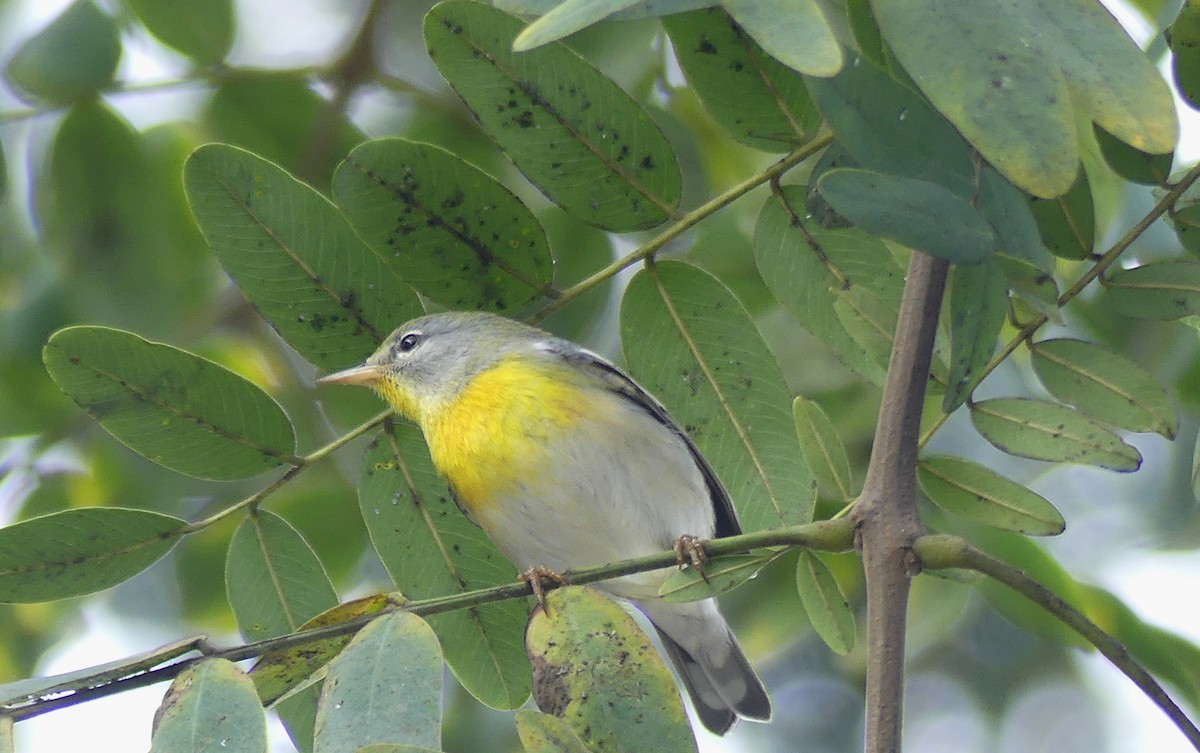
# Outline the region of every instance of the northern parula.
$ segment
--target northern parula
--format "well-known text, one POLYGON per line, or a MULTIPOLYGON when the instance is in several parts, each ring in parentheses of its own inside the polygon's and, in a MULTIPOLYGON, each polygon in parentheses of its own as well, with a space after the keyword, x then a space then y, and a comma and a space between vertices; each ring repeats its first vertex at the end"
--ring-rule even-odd
MULTIPOLYGON (((520 570, 542 567, 559 572, 632 558, 670 549, 685 534, 702 540, 741 532, 729 494, 693 442, 656 399, 616 366, 579 346, 532 327, 487 313, 439 313, 415 319, 396 330, 364 364, 324 377, 320 382, 371 386, 399 413, 421 426, 437 470, 446 478, 458 503, 520 570)), ((740 717, 767 721, 772 713, 769 697, 713 600, 670 604, 657 596, 665 571, 627 575, 598 586, 636 605, 656 627, 705 727, 721 735, 740 717)))

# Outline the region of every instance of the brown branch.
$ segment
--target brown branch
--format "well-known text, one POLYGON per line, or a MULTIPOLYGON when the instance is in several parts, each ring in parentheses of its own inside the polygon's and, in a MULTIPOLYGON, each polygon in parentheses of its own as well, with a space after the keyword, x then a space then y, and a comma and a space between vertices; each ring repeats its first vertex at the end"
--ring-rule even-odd
POLYGON ((871 457, 862 495, 849 516, 856 524, 866 583, 868 656, 866 680, 866 753, 897 753, 901 745, 905 630, 910 579, 917 569, 912 544, 926 532, 916 509, 916 467, 920 422, 948 265, 946 261, 914 251, 909 267, 871 457))

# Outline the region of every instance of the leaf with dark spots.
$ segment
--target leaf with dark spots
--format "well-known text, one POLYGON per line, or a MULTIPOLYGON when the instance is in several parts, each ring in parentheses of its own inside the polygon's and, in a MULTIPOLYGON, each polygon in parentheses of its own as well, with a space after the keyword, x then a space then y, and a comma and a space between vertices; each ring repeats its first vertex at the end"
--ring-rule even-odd
POLYGON ((42 354, 48 371, 60 388, 121 442, 151 460, 179 472, 203 478, 226 480, 248 477, 287 462, 294 462, 294 432, 281 407, 265 392, 238 375, 200 357, 165 344, 151 342, 124 331, 101 327, 70 327, 53 334, 42 354))
POLYGON ((518 309, 556 293, 551 286, 552 262, 546 235, 535 217, 513 194, 488 175, 441 148, 397 139, 381 139, 358 146, 335 172, 334 195, 340 207, 362 237, 396 273, 429 298, 457 308, 502 310, 518 309))
POLYGON ((324 368, 341 368, 361 362, 399 325, 423 312, 417 295, 387 263, 385 255, 366 246, 330 201, 268 161, 235 147, 211 143, 195 151, 185 164, 184 179, 188 199, 203 234, 232 278, 286 341, 310 361, 324 368), (323 315, 325 326, 315 327, 297 317, 297 311, 323 315))
POLYGON ((662 223, 676 212, 682 189, 681 173, 669 142, 645 110, 610 80, 567 47, 557 41, 527 52, 515 53, 511 46, 524 25, 518 18, 491 7, 466 0, 451 0, 436 5, 425 18, 426 47, 438 50, 433 62, 479 120, 481 125, 519 169, 553 201, 588 223, 616 232, 645 229, 662 223), (622 141, 630 141, 654 157, 654 169, 633 169, 618 159, 622 141), (464 30, 459 35, 448 34, 444 22, 450 18, 464 30), (565 173, 550 163, 569 164, 573 168, 565 173))
POLYGON ((120 508, 100 507, 75 509, 29 519, 0 529, 0 603, 29 603, 51 601, 99 591, 129 579, 162 557, 185 532, 187 522, 178 518, 148 511, 120 508))

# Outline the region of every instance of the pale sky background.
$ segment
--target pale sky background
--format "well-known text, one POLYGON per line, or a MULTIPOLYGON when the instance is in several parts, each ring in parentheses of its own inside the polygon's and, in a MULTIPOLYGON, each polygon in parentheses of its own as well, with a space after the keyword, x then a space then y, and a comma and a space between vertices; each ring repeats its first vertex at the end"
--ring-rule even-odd
MULTIPOLYGON (((1121 497, 1151 474, 1165 472, 1168 443, 1139 435, 1131 439, 1147 458, 1141 473, 1121 477, 1091 468, 1065 467, 1037 481, 1035 487, 1065 511, 1069 531, 1049 546, 1075 575, 1114 591, 1147 622, 1167 628, 1200 643, 1200 599, 1179 595, 1196 593, 1200 575, 1200 552, 1166 553, 1127 547, 1115 554, 1091 561, 1073 550, 1090 541, 1097 528, 1115 530, 1133 526, 1126 505, 1097 506, 1097 489, 1121 497)), ((16 725, 17 753, 38 753, 84 750, 94 753, 122 753, 150 749, 150 722, 167 686, 163 684, 61 710, 16 725)), ((320 60, 343 41, 345 19, 327 15, 323 3, 312 0, 258 0, 240 5, 239 31, 244 34, 260 29, 271 30, 238 49, 254 48, 256 65, 293 65, 299 49, 307 59, 320 60), (295 33, 279 34, 280 19, 306 18, 295 33)), ((1104 708, 1111 750, 1182 753, 1193 750, 1171 723, 1122 675, 1096 653, 1075 655, 1104 708)), ((86 607, 73 638, 47 652, 38 673, 55 674, 126 657, 181 637, 112 613, 105 602, 86 607)), ((990 731, 968 698, 944 716, 924 715, 906 728, 909 749, 928 753, 970 753, 975 750, 1005 750, 1010 731, 1002 728, 1000 741, 989 740, 990 731)), ((177 75, 149 50, 127 45, 120 76, 125 80, 153 81, 177 75)), ((115 102, 139 126, 149 125, 170 99, 196 97, 187 92, 122 96, 115 102)), ((23 16, 0 33, 4 37, 22 37, 62 11, 70 0, 40 0, 23 4, 23 16)), ((1188 165, 1200 158, 1200 113, 1179 105, 1184 138, 1177 153, 1178 165, 1188 165)), ((1107 2, 1136 39, 1143 41, 1149 30, 1141 19, 1111 0, 1107 2)), ((736 733, 724 741, 700 731, 702 752, 745 750, 736 733)), ((1030 696, 1032 705, 1055 694, 1056 687, 1046 685, 1030 696)), ((231 645, 239 642, 236 636, 212 636, 216 641, 231 645)), ((20 106, 0 98, 0 111, 20 106)), ((927 679, 916 675, 910 681, 918 685, 927 679)), ((285 738, 276 724, 276 740, 285 738)), ((1021 715, 1010 711, 1015 725, 1021 715)), ((277 750, 291 750, 285 742, 277 750)))

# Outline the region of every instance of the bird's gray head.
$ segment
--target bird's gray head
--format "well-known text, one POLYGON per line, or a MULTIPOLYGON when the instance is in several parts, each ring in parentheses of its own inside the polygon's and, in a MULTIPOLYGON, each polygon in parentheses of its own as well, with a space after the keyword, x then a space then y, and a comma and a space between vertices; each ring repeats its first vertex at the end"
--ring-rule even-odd
POLYGON ((373 387, 403 414, 414 418, 422 403, 444 401, 461 391, 473 378, 513 353, 536 350, 535 344, 551 336, 543 331, 493 314, 481 312, 447 312, 428 315, 410 321, 395 330, 363 364, 325 377, 320 383, 356 384, 373 387))

